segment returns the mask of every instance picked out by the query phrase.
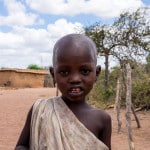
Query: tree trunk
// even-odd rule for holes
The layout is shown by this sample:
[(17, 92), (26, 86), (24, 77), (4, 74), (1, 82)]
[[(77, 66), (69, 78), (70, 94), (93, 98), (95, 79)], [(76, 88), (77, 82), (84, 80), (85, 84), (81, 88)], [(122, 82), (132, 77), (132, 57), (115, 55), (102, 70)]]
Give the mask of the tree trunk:
[(108, 58), (109, 60), (109, 56), (106, 52), (105, 55), (105, 82), (104, 80), (105, 89), (107, 89), (109, 80), (109, 63)]
[(131, 115), (130, 117), (131, 113), (131, 104), (132, 106), (131, 97), (131, 89), (132, 91), (131, 84), (131, 70), (130, 65), (128, 62), (126, 65), (126, 74), (127, 72), (126, 79), (126, 121), (127, 133), (128, 137), (129, 145), (130, 150), (134, 150), (134, 144), (132, 135), (131, 124)]
[(120, 110), (121, 96), (121, 90), (120, 86), (121, 82), (120, 84), (120, 79), (117, 80), (117, 85), (116, 96), (114, 109), (117, 115), (118, 129), (118, 133), (120, 133), (121, 129), (122, 122), (120, 120)]

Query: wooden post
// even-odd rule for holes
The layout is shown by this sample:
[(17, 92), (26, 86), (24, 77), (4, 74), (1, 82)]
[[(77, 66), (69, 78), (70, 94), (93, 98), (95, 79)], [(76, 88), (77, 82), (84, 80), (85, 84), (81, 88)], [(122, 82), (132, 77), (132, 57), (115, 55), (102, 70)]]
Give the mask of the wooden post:
[[(121, 63), (122, 69), (121, 70), (123, 82), (125, 89), (127, 89), (126, 84), (126, 80), (125, 82), (126, 78), (126, 73), (127, 75), (126, 67), (124, 63)], [(141, 127), (140, 122), (137, 115), (136, 116), (136, 112), (135, 112), (133, 104), (132, 103), (131, 108), (132, 112), (135, 118), (135, 120), (137, 124), (137, 128), (140, 128)]]
[(130, 150), (134, 150), (135, 148), (134, 149), (134, 144), (132, 135), (131, 124), (131, 108), (132, 104), (131, 99), (131, 89), (132, 91), (131, 82), (131, 70), (130, 65), (128, 62), (126, 65), (126, 123), (127, 133), (128, 137), (129, 145)]
[(138, 118), (134, 109), (134, 107), (132, 103), (131, 109), (134, 116), (137, 124), (137, 128), (141, 128), (140, 122)]
[(120, 133), (121, 129), (122, 122), (120, 120), (120, 110), (121, 96), (121, 90), (120, 86), (121, 82), (120, 84), (120, 78), (119, 80), (118, 78), (117, 83), (116, 96), (114, 110), (115, 111), (117, 115), (118, 129), (118, 133)]

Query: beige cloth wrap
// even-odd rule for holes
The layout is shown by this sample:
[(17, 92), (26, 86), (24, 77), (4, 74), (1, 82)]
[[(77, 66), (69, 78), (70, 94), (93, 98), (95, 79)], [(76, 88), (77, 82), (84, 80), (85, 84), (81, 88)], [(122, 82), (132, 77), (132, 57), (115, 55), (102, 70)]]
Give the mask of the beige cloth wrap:
[(95, 135), (88, 130), (76, 117), (60, 97), (55, 97), (50, 99), (44, 100), (36, 101), (33, 107), (32, 119), (31, 120), (30, 142), (30, 150), (108, 150), (107, 146), (98, 139), (97, 139)]

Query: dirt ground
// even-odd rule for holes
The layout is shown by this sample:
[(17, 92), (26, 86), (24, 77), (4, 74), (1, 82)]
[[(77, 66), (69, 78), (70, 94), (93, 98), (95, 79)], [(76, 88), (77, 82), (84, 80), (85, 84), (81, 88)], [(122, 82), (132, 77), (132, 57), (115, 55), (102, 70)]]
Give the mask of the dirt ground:
[[(38, 88), (30, 89), (32, 88), (24, 89), (8, 89), (0, 88), (0, 150), (13, 150), (21, 131), (25, 121), (27, 113), (29, 109), (36, 99), (43, 98), (53, 96), (56, 94), (56, 90), (53, 88)], [(140, 129), (136, 128), (136, 123), (134, 118), (132, 115), (132, 130), (135, 147), (135, 150), (150, 150), (150, 111), (142, 111), (137, 113), (138, 116), (142, 127)], [(122, 129), (120, 134), (117, 133), (117, 125), (116, 116), (113, 109), (108, 109), (110, 110), (105, 110), (111, 115), (112, 119), (112, 150), (129, 150), (128, 141), (127, 134), (126, 136), (125, 115), (125, 111), (123, 110), (121, 111)]]

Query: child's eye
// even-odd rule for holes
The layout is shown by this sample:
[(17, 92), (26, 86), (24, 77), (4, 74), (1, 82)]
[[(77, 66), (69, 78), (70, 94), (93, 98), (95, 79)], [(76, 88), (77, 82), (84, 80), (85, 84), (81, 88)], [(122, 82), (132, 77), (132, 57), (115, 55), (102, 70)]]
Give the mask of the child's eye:
[(67, 71), (60, 71), (60, 75), (65, 76), (66, 76), (70, 73)]
[(82, 69), (81, 72), (83, 75), (88, 75), (91, 71), (88, 69)]

